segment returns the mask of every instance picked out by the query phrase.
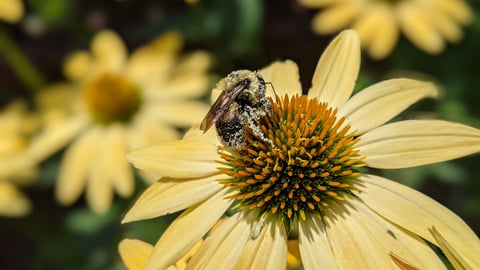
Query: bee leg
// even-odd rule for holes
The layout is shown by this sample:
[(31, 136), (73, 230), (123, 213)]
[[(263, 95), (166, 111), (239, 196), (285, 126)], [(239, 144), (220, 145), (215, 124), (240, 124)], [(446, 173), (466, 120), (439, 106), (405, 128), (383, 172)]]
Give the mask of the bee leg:
[(248, 107), (248, 110), (246, 110), (246, 115), (247, 113), (249, 117), (244, 117), (244, 119), (246, 119), (247, 124), (251, 129), (254, 135), (258, 137), (263, 140), (263, 141), (268, 143), (274, 148), (276, 148), (272, 140), (271, 140), (265, 136), (264, 132), (263, 132), (258, 124), (258, 120), (262, 117), (264, 117), (271, 114), (272, 109), (271, 105), (269, 101), (265, 99), (260, 102), (259, 106), (257, 106), (261, 108), (254, 108)]

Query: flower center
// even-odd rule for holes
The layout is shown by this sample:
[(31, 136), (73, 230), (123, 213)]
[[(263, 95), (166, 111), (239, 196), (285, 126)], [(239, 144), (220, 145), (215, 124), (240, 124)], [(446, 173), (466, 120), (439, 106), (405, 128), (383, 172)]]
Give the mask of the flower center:
[(124, 122), (129, 120), (139, 108), (141, 103), (140, 88), (122, 76), (105, 73), (92, 81), (87, 85), (84, 93), (84, 97), (88, 108), (95, 120), (103, 124), (106, 124), (118, 121)]
[(277, 102), (272, 102), (273, 113), (259, 120), (258, 125), (264, 134), (263, 139), (254, 134), (249, 127), (246, 132), (247, 143), (245, 147), (236, 151), (221, 147), (220, 154), (226, 166), (219, 169), (230, 177), (220, 182), (234, 190), (233, 198), (237, 199), (240, 209), (258, 210), (260, 215), (264, 217), (275, 216), (282, 220), (287, 228), (291, 228), (292, 222), (300, 218), (305, 221), (308, 214), (321, 214), (331, 200), (344, 200), (343, 194), (349, 193), (353, 187), (347, 179), (360, 175), (359, 169), (365, 165), (358, 153), (353, 147), (358, 140), (353, 134), (347, 134), (350, 126), (344, 123), (344, 118), (337, 120), (336, 115), (336, 110), (330, 109), (327, 103), (321, 103), (315, 99), (309, 99), (305, 96), (295, 96), (290, 99), (286, 96), (282, 101), (277, 96)]

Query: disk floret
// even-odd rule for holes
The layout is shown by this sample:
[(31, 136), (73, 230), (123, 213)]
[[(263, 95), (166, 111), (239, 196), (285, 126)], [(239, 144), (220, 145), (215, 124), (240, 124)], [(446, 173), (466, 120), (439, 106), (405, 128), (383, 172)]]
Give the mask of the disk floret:
[(241, 209), (257, 209), (262, 216), (277, 216), (287, 225), (297, 219), (306, 220), (306, 214), (321, 213), (324, 208), (329, 206), (329, 200), (344, 200), (344, 194), (349, 192), (353, 188), (347, 179), (360, 175), (359, 168), (365, 165), (354, 146), (358, 139), (352, 134), (348, 132), (350, 127), (345, 122), (344, 118), (337, 120), (335, 115), (337, 111), (332, 109), (325, 103), (321, 103), (315, 99), (309, 99), (305, 96), (295, 96), (291, 98), (287, 96), (280, 100), (277, 96), (277, 102), (272, 102), (273, 111), (271, 115), (261, 118), (258, 125), (268, 140), (263, 139), (247, 128), (247, 145), (236, 152), (222, 147), (220, 154), (227, 166), (219, 169), (230, 177), (220, 182), (225, 185), (232, 188), (235, 192), (233, 196), (238, 202)]

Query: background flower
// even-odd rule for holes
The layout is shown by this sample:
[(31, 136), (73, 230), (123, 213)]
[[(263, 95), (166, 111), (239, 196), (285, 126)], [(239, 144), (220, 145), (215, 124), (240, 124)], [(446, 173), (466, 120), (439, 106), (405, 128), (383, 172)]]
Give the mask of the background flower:
[(398, 41), (400, 32), (404, 33), (407, 38), (419, 48), (428, 53), (437, 54), (443, 51), (445, 47), (445, 42), (458, 42), (462, 37), (462, 31), (459, 27), (473, 22), (473, 12), (464, 0), (431, 0), (425, 1), (411, 0), (389, 1), (365, 0), (336, 0), (332, 1), (312, 0), (300, 0), (300, 4), (313, 8), (324, 8), (312, 19), (312, 29), (319, 34), (330, 34), (351, 27), (358, 31), (363, 45), (370, 56), (376, 59), (382, 59), (389, 55)]
[(23, 17), (24, 13), (24, 8), (23, 4), (21, 0), (1, 0), (0, 3), (0, 19), (4, 20), (10, 23), (15, 23), (17, 22)]
[(23, 158), (22, 154), (28, 146), (30, 138), (39, 126), (37, 118), (27, 110), (25, 102), (17, 101), (11, 103), (0, 112), (0, 216), (7, 216), (14, 217), (23, 216), (31, 212), (31, 204), (29, 198), (17, 187), (32, 185), (36, 179), (38, 171), (34, 162), (30, 160)]
[(129, 150), (160, 141), (178, 137), (177, 127), (184, 127), (196, 121), (207, 111), (208, 107), (194, 99), (200, 97), (208, 89), (209, 79), (207, 72), (210, 65), (210, 60), (207, 54), (199, 51), (185, 56), (179, 56), (182, 40), (178, 33), (171, 32), (136, 50), (129, 58), (126, 49), (118, 34), (105, 30), (98, 33), (93, 39), (90, 52), (82, 51), (74, 53), (68, 58), (64, 67), (65, 75), (72, 80), (67, 83), (55, 85), (42, 92), (37, 99), (45, 121), (44, 131), (35, 138), (30, 147), (29, 156), (33, 159), (41, 160), (68, 144), (72, 143), (66, 151), (61, 165), (55, 194), (58, 201), (65, 205), (73, 204), (85, 190), (88, 203), (95, 213), (104, 213), (109, 209), (114, 191), (125, 198), (131, 196), (134, 190), (134, 178), (133, 171), (124, 158)]

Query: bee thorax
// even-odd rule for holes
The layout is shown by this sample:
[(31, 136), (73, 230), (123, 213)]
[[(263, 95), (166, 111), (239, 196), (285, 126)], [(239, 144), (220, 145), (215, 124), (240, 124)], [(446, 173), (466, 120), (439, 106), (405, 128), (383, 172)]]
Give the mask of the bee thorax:
[(251, 129), (254, 135), (263, 140), (273, 145), (273, 142), (266, 137), (258, 125), (259, 120), (263, 117), (270, 115), (272, 111), (272, 105), (265, 95), (265, 82), (259, 71), (239, 70), (231, 73), (217, 84), (217, 89), (222, 91), (220, 95), (202, 122), (201, 129), (205, 131), (214, 123), (221, 143), (230, 148), (238, 150), (244, 147), (246, 143), (246, 137), (245, 133), (247, 128)]

